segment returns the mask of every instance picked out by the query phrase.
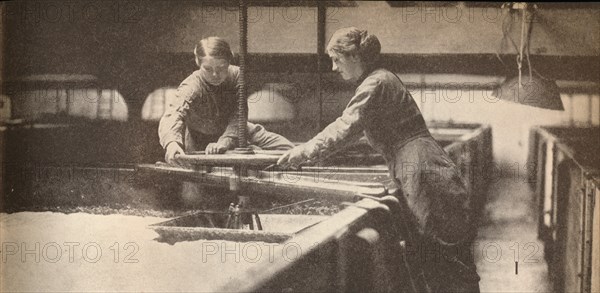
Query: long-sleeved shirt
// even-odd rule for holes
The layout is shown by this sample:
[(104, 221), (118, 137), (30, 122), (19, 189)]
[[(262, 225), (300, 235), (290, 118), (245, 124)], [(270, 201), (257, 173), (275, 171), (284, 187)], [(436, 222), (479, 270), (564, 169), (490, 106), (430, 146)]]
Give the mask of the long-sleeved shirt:
[(304, 145), (300, 146), (300, 152), (305, 160), (319, 161), (342, 149), (350, 143), (356, 141), (364, 134), (372, 147), (383, 155), (387, 162), (390, 174), (400, 191), (404, 194), (420, 232), (445, 243), (458, 243), (470, 240), (473, 233), (470, 215), (469, 196), (458, 169), (438, 143), (433, 139), (417, 106), (412, 97), (398, 77), (384, 68), (368, 72), (358, 80), (359, 86), (340, 117)]
[(308, 160), (318, 160), (328, 156), (342, 149), (347, 145), (357, 140), (364, 134), (372, 146), (381, 153), (385, 152), (396, 144), (401, 143), (419, 134), (428, 133), (427, 127), (417, 106), (409, 92), (395, 74), (385, 69), (378, 69), (368, 73), (358, 80), (359, 85), (341, 116), (305, 144), (304, 155)]
[(228, 69), (228, 75), (224, 82), (217, 86), (212, 85), (203, 80), (199, 70), (195, 71), (182, 82), (178, 88), (173, 102), (168, 104), (165, 112), (160, 121), (158, 132), (161, 146), (165, 149), (170, 142), (178, 142), (182, 147), (186, 127), (193, 131), (208, 135), (221, 135), (218, 142), (230, 149), (235, 146), (237, 134), (237, 96), (239, 67), (230, 65)]

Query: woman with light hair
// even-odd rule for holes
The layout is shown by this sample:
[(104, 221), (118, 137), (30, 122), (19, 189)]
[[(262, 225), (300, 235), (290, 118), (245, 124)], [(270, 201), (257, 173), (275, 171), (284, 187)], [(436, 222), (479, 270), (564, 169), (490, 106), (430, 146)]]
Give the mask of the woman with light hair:
[(469, 204), (468, 192), (457, 167), (431, 135), (413, 98), (397, 75), (379, 66), (381, 46), (377, 37), (363, 30), (352, 27), (337, 30), (328, 42), (327, 51), (333, 62), (333, 70), (339, 72), (344, 79), (355, 82), (357, 86), (355, 93), (340, 117), (309, 141), (286, 152), (277, 163), (285, 167), (296, 167), (304, 163), (322, 160), (365, 135), (371, 146), (385, 158), (390, 174), (397, 187), (397, 196), (404, 204), (415, 234), (412, 245), (419, 249), (417, 263), (422, 269), (430, 292), (479, 292), (479, 279), (469, 247), (475, 236), (476, 230)]

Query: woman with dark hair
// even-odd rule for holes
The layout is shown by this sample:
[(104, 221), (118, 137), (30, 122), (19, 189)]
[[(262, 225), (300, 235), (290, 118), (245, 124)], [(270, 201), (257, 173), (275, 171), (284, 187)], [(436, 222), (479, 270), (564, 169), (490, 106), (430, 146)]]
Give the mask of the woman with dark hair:
[[(222, 153), (227, 150), (235, 148), (237, 141), (237, 95), (239, 68), (230, 64), (233, 58), (233, 54), (228, 43), (224, 39), (217, 37), (209, 37), (201, 40), (194, 49), (195, 61), (199, 68), (183, 81), (178, 88), (175, 101), (169, 105), (160, 121), (159, 128), (160, 143), (166, 151), (165, 160), (171, 164), (176, 154), (184, 152), (183, 147), (187, 151), (205, 150), (207, 154)], [(248, 123), (249, 144), (264, 149), (286, 150), (292, 148), (293, 144), (280, 135), (266, 131), (260, 124)]]
[[(378, 66), (381, 45), (377, 37), (362, 30), (353, 27), (340, 29), (333, 34), (327, 46), (327, 51), (333, 62), (333, 70), (339, 72), (345, 80), (355, 81), (358, 86), (354, 95), (340, 117), (309, 141), (290, 150), (280, 157), (278, 164), (287, 167), (296, 167), (308, 161), (318, 161), (336, 152), (365, 135), (371, 146), (385, 158), (390, 174), (398, 188), (397, 195), (405, 205), (416, 235), (413, 245), (420, 249), (420, 264), (431, 292), (479, 292), (479, 278), (471, 255), (465, 251), (473, 240), (476, 233), (468, 203), (469, 196), (458, 169), (438, 143), (433, 139), (415, 102), (400, 79), (393, 73)], [(430, 252), (442, 252), (444, 257), (434, 255)]]
[[(160, 121), (158, 131), (160, 143), (165, 150), (165, 161), (170, 164), (175, 164), (175, 155), (187, 152), (204, 150), (208, 154), (222, 153), (237, 146), (237, 96), (239, 67), (231, 65), (233, 54), (228, 43), (224, 39), (217, 37), (208, 37), (199, 41), (194, 50), (195, 61), (199, 68), (184, 80), (177, 89), (176, 98), (168, 107)], [(293, 144), (283, 136), (268, 131), (261, 125), (247, 122), (248, 143), (251, 147), (268, 150), (287, 150), (292, 148)], [(208, 204), (206, 189), (199, 185), (191, 182), (184, 182), (183, 195), (185, 201), (189, 204), (206, 206), (214, 204), (210, 199)]]

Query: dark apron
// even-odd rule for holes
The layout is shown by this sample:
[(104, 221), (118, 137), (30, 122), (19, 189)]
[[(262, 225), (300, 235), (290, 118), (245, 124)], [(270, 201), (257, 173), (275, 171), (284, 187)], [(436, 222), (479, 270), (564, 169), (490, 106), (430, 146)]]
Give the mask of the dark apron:
[(468, 207), (468, 193), (457, 168), (440, 145), (428, 134), (416, 136), (383, 152), (391, 175), (398, 189), (396, 193), (404, 207), (404, 221), (408, 224), (411, 235), (407, 238), (412, 240), (407, 250), (410, 263), (424, 273), (425, 281), (431, 292), (479, 292), (479, 276), (476, 271), (471, 247), (477, 230), (470, 222), (470, 211)]

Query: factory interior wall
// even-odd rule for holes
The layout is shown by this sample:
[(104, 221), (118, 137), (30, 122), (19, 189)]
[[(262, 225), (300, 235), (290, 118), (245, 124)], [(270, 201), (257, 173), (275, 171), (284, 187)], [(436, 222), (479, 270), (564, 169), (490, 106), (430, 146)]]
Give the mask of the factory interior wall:
[[(214, 35), (225, 37), (237, 53), (239, 47), (237, 19), (237, 9), (210, 2), (197, 3), (185, 2), (175, 5), (168, 1), (141, 3), (137, 1), (64, 3), (46, 1), (42, 2), (24, 2), (7, 8), (5, 21), (10, 24), (5, 43), (7, 53), (5, 75), (10, 77), (34, 74), (59, 73), (91, 74), (125, 84), (132, 78), (142, 79), (148, 76), (154, 78), (141, 93), (132, 98), (122, 92), (129, 105), (129, 119), (141, 116), (141, 105), (151, 92), (163, 86), (172, 87), (194, 69), (192, 50), (198, 38)], [(515, 49), (507, 45), (500, 49), (503, 22), (507, 19), (499, 5), (456, 7), (414, 5), (409, 6), (353, 1), (352, 7), (329, 7), (327, 11), (326, 38), (337, 28), (353, 25), (361, 26), (380, 37), (383, 53), (400, 54), (419, 54), (435, 56), (450, 54), (516, 54)], [(522, 166), (525, 162), (529, 126), (542, 124), (598, 125), (599, 94), (562, 94), (566, 112), (556, 112), (502, 102), (489, 102), (490, 91), (461, 87), (467, 83), (498, 79), (506, 73), (498, 72), (496, 76), (471, 76), (462, 74), (463, 68), (453, 68), (441, 78), (434, 73), (414, 72), (400, 72), (402, 80), (422, 84), (421, 88), (411, 91), (427, 120), (490, 123), (493, 129), (495, 160), (501, 164)], [(316, 7), (249, 7), (249, 53), (279, 54), (316, 53)], [(599, 9), (550, 7), (540, 10), (532, 30), (530, 53), (540, 56), (596, 57), (600, 55), (600, 35), (589, 33), (589, 26), (600, 26)], [(270, 83), (283, 84), (294, 83), (301, 91), (279, 93), (295, 106), (296, 116), (294, 121), (271, 123), (274, 129), (296, 140), (307, 140), (319, 130), (315, 116), (319, 105), (315, 91), (315, 73), (297, 72), (291, 67), (287, 73), (269, 68), (254, 68), (250, 74), (252, 93)], [(334, 86), (324, 89), (323, 112), (325, 122), (329, 122), (339, 115), (353, 93), (353, 87), (333, 74), (325, 74), (325, 80)], [(155, 54), (183, 54), (187, 68), (176, 64), (171, 68), (151, 68), (142, 78), (135, 72), (144, 69), (145, 57)], [(518, 44), (520, 19), (508, 19), (513, 24), (509, 34)], [(156, 123), (134, 123), (131, 127), (154, 128)], [(585, 72), (578, 72), (583, 80), (599, 80)], [(297, 133), (298, 125), (307, 126), (302, 133)], [(11, 97), (13, 108), (21, 102)]]
[[(59, 1), (28, 1), (7, 7), (7, 23), (14, 26), (15, 33), (8, 33), (7, 49), (13, 63), (35, 61), (36, 67), (59, 71), (63, 69), (93, 72), (100, 66), (95, 58), (99, 52), (119, 52), (130, 51), (133, 55), (148, 52), (190, 52), (199, 38), (216, 35), (226, 38), (234, 51), (238, 52), (239, 44), (236, 7), (215, 6), (215, 2), (182, 2), (176, 5), (169, 1), (155, 1), (142, 4), (136, 1), (104, 2), (85, 2), (66, 4)], [(503, 22), (513, 25), (509, 35), (518, 45), (520, 29), (520, 19), (508, 17), (499, 6), (462, 8), (438, 6), (428, 7), (423, 6), (391, 7), (385, 2), (352, 1), (356, 7), (329, 7), (327, 11), (326, 39), (338, 28), (348, 26), (361, 26), (380, 37), (383, 53), (440, 54), (517, 53), (509, 44), (500, 49)], [(277, 53), (316, 53), (316, 7), (250, 7), (249, 11), (248, 52)], [(600, 26), (599, 9), (549, 9), (538, 10), (531, 34), (531, 54), (559, 56), (600, 56), (600, 36), (589, 33), (589, 28)]]

